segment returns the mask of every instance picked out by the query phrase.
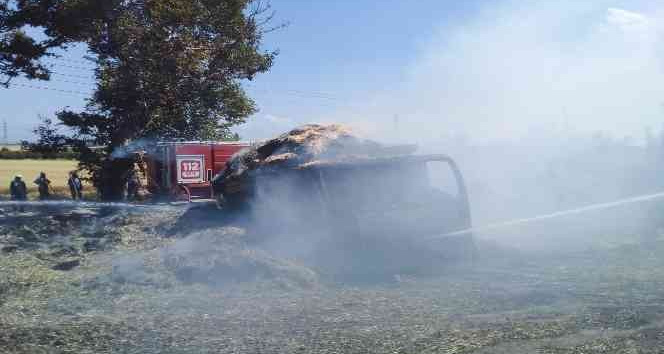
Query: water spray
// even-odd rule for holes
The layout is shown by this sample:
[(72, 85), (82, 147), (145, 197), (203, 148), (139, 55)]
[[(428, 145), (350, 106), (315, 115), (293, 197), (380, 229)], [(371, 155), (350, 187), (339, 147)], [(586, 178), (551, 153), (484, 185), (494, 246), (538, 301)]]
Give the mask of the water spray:
[(463, 230), (456, 231), (442, 235), (429, 238), (432, 239), (437, 239), (446, 237), (463, 235), (475, 232), (480, 232), (489, 231), (506, 228), (519, 225), (571, 215), (580, 214), (592, 211), (614, 208), (628, 204), (638, 203), (660, 199), (664, 199), (664, 192), (661, 192), (653, 194), (638, 196), (611, 202), (594, 204), (578, 208), (562, 211), (526, 218), (516, 219)]

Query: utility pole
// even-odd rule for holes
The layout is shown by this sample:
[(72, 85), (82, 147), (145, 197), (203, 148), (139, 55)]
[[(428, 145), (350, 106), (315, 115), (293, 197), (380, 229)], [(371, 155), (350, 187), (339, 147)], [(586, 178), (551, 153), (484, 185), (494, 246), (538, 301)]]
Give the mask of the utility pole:
[(6, 119), (3, 119), (2, 130), (2, 142), (4, 146), (8, 146), (9, 142), (8, 141), (8, 127)]

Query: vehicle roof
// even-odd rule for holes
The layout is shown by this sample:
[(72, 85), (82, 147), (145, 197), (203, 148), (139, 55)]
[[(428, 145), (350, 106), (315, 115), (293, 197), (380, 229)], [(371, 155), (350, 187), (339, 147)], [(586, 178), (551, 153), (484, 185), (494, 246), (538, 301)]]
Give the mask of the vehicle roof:
[(297, 167), (300, 169), (325, 168), (340, 168), (347, 167), (370, 166), (376, 166), (407, 163), (422, 163), (438, 161), (443, 162), (454, 163), (453, 159), (447, 155), (439, 154), (434, 154), (430, 155), (411, 155), (384, 157), (355, 157), (327, 160), (318, 160), (303, 164)]

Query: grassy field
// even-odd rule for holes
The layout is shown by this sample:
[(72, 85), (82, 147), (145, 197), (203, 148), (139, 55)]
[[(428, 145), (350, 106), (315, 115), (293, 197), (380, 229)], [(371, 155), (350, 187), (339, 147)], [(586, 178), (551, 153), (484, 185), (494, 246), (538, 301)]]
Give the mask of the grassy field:
[(52, 188), (56, 194), (68, 195), (68, 189), (67, 185), (68, 173), (76, 168), (78, 162), (71, 160), (0, 160), (0, 195), (5, 196), (9, 195), (9, 185), (14, 176), (18, 173), (22, 175), (29, 189), (29, 194), (31, 198), (36, 198), (37, 194), (37, 187), (33, 182), (38, 176), (41, 171), (45, 172), (52, 183)]
[(21, 145), (19, 144), (10, 144), (6, 145), (4, 144), (0, 144), (0, 149), (6, 148), (7, 149), (11, 151), (17, 151), (21, 150)]

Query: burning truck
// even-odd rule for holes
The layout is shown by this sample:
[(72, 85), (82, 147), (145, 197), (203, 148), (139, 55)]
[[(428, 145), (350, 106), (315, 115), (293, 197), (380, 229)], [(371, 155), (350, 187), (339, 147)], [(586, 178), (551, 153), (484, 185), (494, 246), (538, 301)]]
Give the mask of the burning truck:
[[(471, 233), (442, 237), (454, 231), (470, 229), (472, 225), (467, 192), (463, 177), (455, 161), (446, 155), (416, 155), (414, 146), (387, 146), (358, 137), (340, 125), (305, 125), (268, 141), (253, 144), (242, 142), (187, 142), (161, 143), (143, 158), (148, 187), (152, 193), (171, 196), (183, 200), (215, 200), (222, 213), (239, 212), (249, 216), (257, 234), (270, 234), (270, 239), (281, 244), (307, 245), (306, 255), (313, 255), (313, 262), (328, 269), (346, 269), (354, 274), (361, 268), (373, 276), (378, 272), (418, 272), (433, 267), (427, 260), (443, 259), (472, 260), (475, 254), (475, 245)], [(454, 192), (447, 193), (435, 188), (429, 171), (433, 165), (444, 168)], [(422, 256), (406, 258), (404, 254)]]
[[(344, 127), (337, 125), (305, 125), (271, 140), (243, 149), (229, 159), (226, 167), (212, 179), (213, 194), (222, 210), (244, 210), (253, 217), (253, 224), (275, 236), (279, 234), (292, 238), (290, 244), (306, 244), (312, 235), (329, 234), (317, 238), (318, 252), (306, 252), (315, 255), (315, 262), (339, 262), (338, 255), (343, 255), (343, 267), (350, 267), (355, 275), (359, 267), (370, 271), (372, 264), (384, 271), (385, 266), (401, 271), (408, 268), (417, 273), (421, 267), (430, 268), (423, 260), (437, 258), (471, 260), (475, 255), (475, 245), (471, 233), (443, 237), (450, 232), (471, 229), (470, 207), (464, 179), (455, 161), (446, 155), (415, 155), (416, 146), (387, 146), (357, 137)], [(446, 193), (434, 187), (428, 170), (435, 165), (446, 170), (454, 189), (453, 193)], [(422, 255), (422, 259), (413, 259), (412, 255)], [(410, 259), (405, 259), (404, 254), (411, 255)], [(296, 235), (305, 235), (298, 240)]]

